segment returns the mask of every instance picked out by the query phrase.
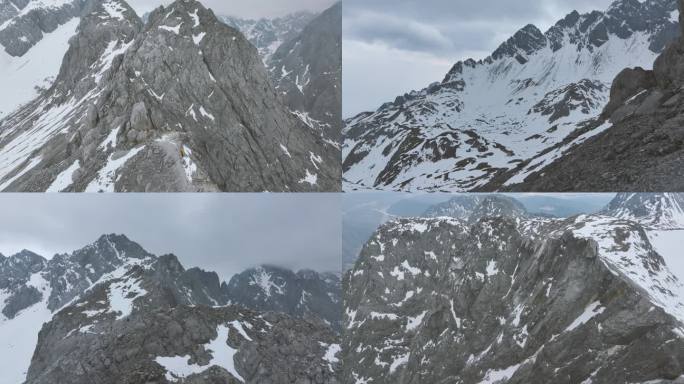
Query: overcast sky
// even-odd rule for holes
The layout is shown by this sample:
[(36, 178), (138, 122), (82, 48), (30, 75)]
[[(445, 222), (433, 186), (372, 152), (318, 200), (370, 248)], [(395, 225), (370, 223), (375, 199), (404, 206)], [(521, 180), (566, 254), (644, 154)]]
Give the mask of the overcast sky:
[(470, 58), (483, 59), (519, 29), (528, 24), (534, 24), (544, 31), (573, 10), (581, 12), (607, 9), (613, 0), (376, 0), (345, 0), (343, 29), (344, 107), (345, 118), (364, 111), (377, 109), (384, 102), (393, 101), (396, 96), (414, 89), (421, 89), (435, 81), (441, 81), (452, 65), (459, 60)]
[(50, 259), (55, 253), (69, 253), (95, 241), (103, 234), (113, 233), (124, 234), (150, 252), (157, 255), (171, 253), (176, 254), (187, 269), (195, 266), (216, 272), (225, 280), (247, 268), (262, 264), (270, 264), (297, 270), (305, 268), (321, 271), (339, 271), (341, 266), (341, 196), (336, 194), (121, 194), (96, 195), (92, 194), (60, 195), (0, 194), (0, 253), (9, 256), (23, 249), (28, 249)]
[[(205, 7), (213, 9), (216, 14), (223, 15), (228, 15), (246, 18), (259, 18), (263, 17), (270, 18), (282, 16), (291, 13), (304, 10), (314, 11), (316, 12), (321, 11), (333, 4), (336, 0), (199, 0)], [(166, 5), (170, 4), (175, 0), (126, 0), (136, 11), (141, 16), (145, 13), (150, 11), (161, 5)]]

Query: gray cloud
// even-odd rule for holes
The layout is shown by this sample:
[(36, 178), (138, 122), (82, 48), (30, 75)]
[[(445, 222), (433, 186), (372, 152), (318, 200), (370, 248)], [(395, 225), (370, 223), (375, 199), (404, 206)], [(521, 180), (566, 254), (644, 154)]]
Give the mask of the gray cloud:
[(341, 263), (341, 221), (340, 217), (341, 197), (335, 194), (167, 194), (96, 195), (92, 194), (61, 195), (3, 194), (0, 198), (0, 210), (2, 217), (0, 224), (0, 251), (7, 256), (25, 248), (49, 258), (58, 253), (70, 252), (95, 241), (100, 235), (108, 233), (122, 233), (156, 255), (170, 253), (177, 255), (186, 268), (195, 266), (218, 272), (224, 280), (247, 268), (261, 264), (272, 264), (296, 270), (306, 268), (321, 271), (339, 271)]
[[(308, 10), (318, 12), (327, 8), (333, 4), (336, 0), (251, 0), (247, 1), (243, 0), (199, 0), (205, 7), (213, 9), (217, 14), (234, 16), (246, 18), (259, 18), (263, 17), (270, 18), (282, 16), (291, 13), (304, 10)], [(173, 0), (126, 0), (136, 11), (140, 15), (152, 10), (160, 5), (167, 5), (173, 2)]]
[[(544, 31), (573, 10), (584, 12), (607, 9), (612, 0), (482, 0), (475, 1), (455, 0), (345, 0), (344, 7), (343, 40), (343, 55), (345, 75), (344, 114), (350, 116), (362, 111), (375, 109), (382, 103), (391, 100), (400, 93), (423, 87), (431, 82), (440, 80), (456, 61), (472, 57), (477, 59), (485, 57), (520, 28), (528, 24), (534, 24)], [(384, 68), (374, 72), (375, 68)]]

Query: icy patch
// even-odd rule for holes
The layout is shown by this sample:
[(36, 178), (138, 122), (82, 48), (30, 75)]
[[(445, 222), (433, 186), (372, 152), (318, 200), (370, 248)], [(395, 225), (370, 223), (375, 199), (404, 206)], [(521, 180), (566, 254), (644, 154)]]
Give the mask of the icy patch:
[(109, 287), (108, 300), (111, 312), (117, 313), (117, 319), (121, 319), (129, 316), (133, 310), (133, 303), (136, 298), (143, 296), (147, 293), (140, 284), (140, 279), (132, 282), (126, 281), (119, 281), (112, 283)]
[(400, 355), (393, 360), (393, 361), (390, 365), (389, 373), (392, 374), (396, 371), (399, 367), (408, 363), (410, 357), (410, 353), (405, 353), (407, 354)]
[(247, 334), (242, 325), (243, 324), (236, 320), (229, 323), (231, 325), (241, 334), (245, 339), (249, 341), (253, 341), (253, 339)]
[(424, 311), (424, 312), (414, 317), (408, 317), (406, 327), (406, 331), (412, 331), (419, 327), (422, 322), (424, 318), (428, 311)]
[(259, 287), (264, 293), (268, 297), (270, 297), (273, 291), (277, 294), (281, 295), (284, 293), (283, 288), (285, 288), (285, 283), (279, 285), (272, 280), (272, 275), (266, 271), (262, 268), (258, 268), (250, 277), (249, 285)]
[(130, 150), (127, 154), (116, 159), (113, 159), (114, 154), (110, 155), (108, 161), (102, 169), (98, 173), (94, 179), (86, 188), (85, 192), (115, 192), (115, 183), (118, 178), (116, 174), (118, 170), (145, 148), (144, 146)]
[(322, 359), (328, 363), (328, 367), (331, 372), (334, 372), (333, 364), (335, 364), (339, 362), (337, 355), (341, 352), (341, 348), (340, 344), (331, 344), (329, 345), (325, 343), (320, 343), (321, 346), (327, 348), (325, 353)]
[(313, 186), (318, 184), (317, 183), (317, 174), (313, 173), (311, 173), (308, 169), (306, 169), (306, 176), (299, 181), (300, 184), (305, 183), (307, 183)]
[(583, 313), (577, 318), (566, 328), (564, 332), (569, 332), (586, 323), (594, 317), (604, 312), (606, 307), (601, 307), (601, 303), (597, 301), (593, 303), (586, 307)]
[(158, 357), (154, 360), (167, 371), (166, 375), (166, 379), (173, 382), (177, 382), (180, 380), (192, 375), (201, 373), (212, 366), (216, 366), (224, 368), (232, 375), (240, 381), (244, 382), (242, 376), (235, 370), (234, 357), (237, 351), (226, 343), (228, 339), (229, 327), (222, 325), (217, 328), (218, 337), (203, 347), (212, 354), (212, 358), (208, 365), (204, 366), (188, 363), (190, 356), (162, 357)]
[(286, 147), (282, 144), (280, 144), (280, 147), (284, 154), (285, 154), (289, 157), (292, 158), (292, 156), (289, 151), (287, 147)]
[(193, 35), (193, 40), (196, 45), (199, 45), (205, 36), (207, 34), (204, 32), (202, 32), (197, 35)]
[(80, 163), (78, 159), (74, 163), (61, 173), (60, 173), (52, 184), (47, 188), (46, 192), (50, 193), (61, 192), (70, 186), (73, 182), (73, 176), (74, 172), (80, 168)]
[(110, 1), (102, 4), (104, 9), (108, 14), (111, 18), (116, 19), (120, 19), (118, 20), (124, 19), (124, 13), (126, 9), (117, 1)]
[(200, 19), (198, 15), (198, 9), (194, 9), (196, 10), (192, 13), (190, 13), (190, 15), (193, 19), (194, 22), (193, 27), (194, 28), (199, 27), (200, 25)]
[(115, 148), (117, 144), (117, 138), (120, 128), (121, 127), (118, 127), (112, 130), (111, 130), (109, 134), (105, 139), (98, 147), (98, 149), (105, 150), (111, 145), (112, 148)]
[(205, 110), (203, 106), (202, 107), (201, 105), (199, 110), (201, 115), (210, 119), (213, 121), (215, 121), (215, 117), (210, 113)]
[(192, 151), (187, 146), (183, 145), (182, 148), (182, 154), (183, 154), (182, 158), (184, 171), (188, 181), (193, 182), (193, 176), (197, 171), (197, 166), (191, 157)]
[(180, 30), (182, 23), (175, 27), (172, 27), (164, 25), (157, 27), (160, 29), (174, 33), (177, 35), (180, 35)]
[(115, 58), (120, 55), (125, 53), (128, 48), (133, 44), (133, 40), (127, 43), (118, 40), (114, 40), (109, 42), (107, 47), (98, 61), (93, 67), (97, 66), (99, 63), (99, 70), (94, 76), (95, 82), (99, 84), (104, 74), (111, 66)]

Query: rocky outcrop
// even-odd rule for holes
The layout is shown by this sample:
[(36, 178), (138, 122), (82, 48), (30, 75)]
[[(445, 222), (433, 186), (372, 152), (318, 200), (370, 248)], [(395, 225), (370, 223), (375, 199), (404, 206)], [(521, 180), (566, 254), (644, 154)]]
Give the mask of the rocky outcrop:
[(682, 380), (684, 373), (684, 305), (678, 294), (682, 285), (667, 268), (663, 259), (651, 246), (643, 228), (636, 223), (605, 216), (582, 216), (564, 220), (540, 219), (523, 220), (499, 217), (484, 218), (474, 223), (449, 218), (403, 219), (384, 225), (366, 244), (356, 265), (345, 277), (344, 382), (452, 383), (503, 382), (509, 383), (584, 382), (600, 383), (635, 382), (674, 383)]
[(510, 188), (517, 191), (557, 191), (562, 190), (585, 191), (675, 191), (684, 189), (684, 174), (682, 170), (682, 156), (684, 149), (684, 102), (682, 98), (681, 87), (684, 82), (684, 41), (680, 38), (668, 46), (656, 60), (651, 72), (640, 68), (623, 70), (614, 80), (611, 91), (611, 98), (601, 117), (578, 133), (584, 135), (590, 129), (598, 129), (600, 133), (575, 146), (566, 149), (563, 155), (548, 165), (538, 169), (519, 184)]
[(179, 1), (153, 12), (145, 26), (122, 0), (101, 0), (93, 2), (91, 12), (81, 20), (80, 33), (72, 41), (54, 86), (37, 100), (0, 122), (8, 133), (0, 142), (0, 154), (21, 143), (31, 142), (20, 152), (6, 155), (17, 165), (0, 179), (0, 189), (16, 191), (235, 191), (339, 191), (339, 152), (288, 111), (280, 100), (254, 47), (237, 31), (220, 22), (213, 13), (195, 1)]
[(311, 127), (320, 132), (330, 143), (339, 143), (342, 124), (342, 39), (342, 3), (338, 2), (312, 20), (297, 37), (282, 44), (273, 55), (269, 63), (270, 74), (276, 85), (276, 89), (283, 95), (286, 105)]
[(322, 274), (312, 271), (303, 271), (295, 272), (281, 268), (270, 266), (263, 266), (247, 270), (233, 277), (224, 289), (225, 296), (230, 303), (261, 311), (273, 311), (285, 313), (312, 321), (321, 322), (339, 331), (341, 327), (342, 318), (341, 303), (341, 285), (340, 278), (332, 273)]

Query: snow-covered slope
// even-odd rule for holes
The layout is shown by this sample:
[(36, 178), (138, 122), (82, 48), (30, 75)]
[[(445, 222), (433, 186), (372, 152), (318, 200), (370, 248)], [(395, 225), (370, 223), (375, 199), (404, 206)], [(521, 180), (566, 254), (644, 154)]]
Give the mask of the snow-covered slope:
[[(484, 60), (477, 61), (470, 59), (456, 64), (443, 80), (424, 89), (401, 96), (374, 112), (364, 113), (347, 120), (344, 132), (343, 164), (347, 189), (367, 187), (408, 190), (442, 190), (459, 191), (479, 189), (495, 189), (520, 182), (532, 171), (549, 163), (569, 147), (582, 142), (608, 128), (609, 123), (589, 130), (582, 130), (586, 123), (599, 115), (608, 102), (611, 82), (623, 68), (638, 66), (651, 69), (654, 60), (667, 43), (679, 35), (677, 0), (617, 0), (605, 11), (585, 14), (571, 13), (543, 34), (533, 25), (525, 26)], [(537, 156), (515, 174), (499, 175)]]
[(638, 222), (646, 228), (650, 230), (679, 230), (684, 229), (684, 194), (680, 193), (619, 193), (610, 203), (605, 210), (606, 214), (611, 216), (633, 221)]
[(2, 87), (0, 94), (0, 120), (21, 105), (33, 100), (38, 95), (40, 90), (49, 88), (57, 75), (64, 55), (68, 48), (68, 40), (75, 34), (83, 1), (46, 1), (42, 0), (18, 1), (6, 0), (0, 3), (0, 83)]

